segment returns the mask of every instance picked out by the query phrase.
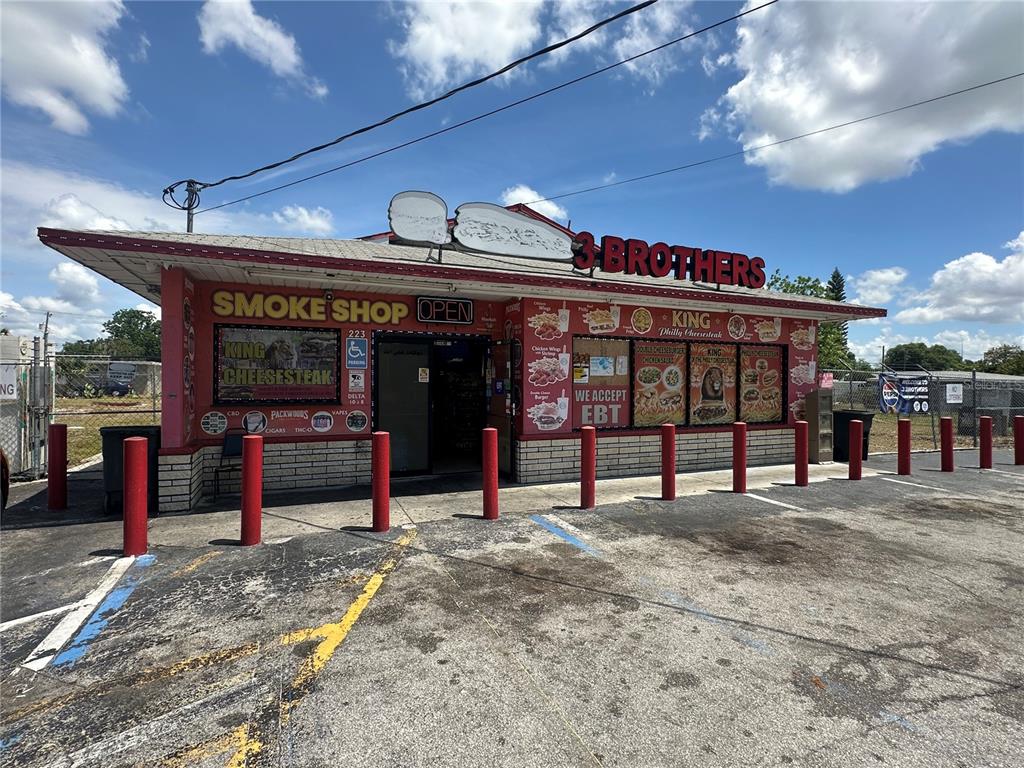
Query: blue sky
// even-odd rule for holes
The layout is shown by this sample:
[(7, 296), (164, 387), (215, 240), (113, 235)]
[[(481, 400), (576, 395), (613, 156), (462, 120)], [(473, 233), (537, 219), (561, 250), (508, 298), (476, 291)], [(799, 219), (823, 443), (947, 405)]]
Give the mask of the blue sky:
[[(34, 227), (182, 230), (185, 215), (161, 205), (160, 189), (186, 176), (208, 181), (250, 169), (352, 129), (492, 69), (626, 6), (579, 0), (575, 2), (447, 3), (3, 3), (2, 256), (1, 312), (12, 331), (29, 334), (50, 308), (58, 341), (93, 336), (113, 308), (139, 305), (140, 299), (36, 243)], [(670, 50), (423, 144), (248, 203), (197, 216), (197, 231), (347, 238), (384, 230), (389, 197), (404, 189), (432, 189), (454, 206), (472, 200), (516, 203), (722, 154), (1024, 71), (1024, 5), (1017, 3), (874, 4), (780, 3)], [(876, 360), (881, 346), (912, 340), (944, 343), (975, 359), (992, 343), (1024, 343), (1024, 83), (1024, 79), (738, 159), (537, 207), (582, 229), (748, 253), (787, 273), (827, 276), (836, 265), (847, 276), (849, 298), (890, 308), (888, 320), (851, 325), (851, 343), (860, 356)], [(662, 2), (510, 76), (280, 171), (204, 192), (203, 204), (216, 204), (372, 152), (548, 87), (735, 13), (741, 3)]]

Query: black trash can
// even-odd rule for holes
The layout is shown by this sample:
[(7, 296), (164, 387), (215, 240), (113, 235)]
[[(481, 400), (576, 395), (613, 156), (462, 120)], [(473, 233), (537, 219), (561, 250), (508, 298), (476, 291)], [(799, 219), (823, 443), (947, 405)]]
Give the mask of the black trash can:
[(158, 509), (158, 460), (161, 430), (159, 426), (112, 426), (100, 428), (102, 447), (104, 487), (104, 513), (110, 515), (123, 515), (123, 483), (124, 479), (123, 442), (127, 437), (145, 437), (148, 441), (147, 449), (148, 479), (148, 512), (150, 516), (156, 516)]
[(834, 461), (849, 462), (849, 446), (850, 422), (854, 420), (861, 420), (863, 424), (862, 459), (867, 461), (869, 448), (869, 438), (874, 412), (870, 411), (854, 411), (834, 410), (833, 415), (833, 432), (834, 436), (833, 453)]

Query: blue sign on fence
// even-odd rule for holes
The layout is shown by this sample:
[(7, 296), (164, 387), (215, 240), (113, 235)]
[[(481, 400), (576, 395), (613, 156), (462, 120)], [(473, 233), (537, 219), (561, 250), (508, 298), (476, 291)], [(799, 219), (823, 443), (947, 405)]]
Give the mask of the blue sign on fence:
[(904, 414), (927, 413), (929, 409), (929, 381), (927, 377), (901, 377), (885, 374), (878, 374), (878, 388), (879, 410), (883, 413), (900, 413)]
[(346, 338), (345, 352), (347, 369), (366, 369), (368, 364), (368, 340), (365, 338), (358, 338), (350, 336)]

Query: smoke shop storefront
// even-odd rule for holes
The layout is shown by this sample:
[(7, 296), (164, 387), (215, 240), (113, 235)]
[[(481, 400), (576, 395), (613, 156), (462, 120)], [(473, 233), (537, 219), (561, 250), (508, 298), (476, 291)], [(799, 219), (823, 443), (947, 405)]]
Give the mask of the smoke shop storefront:
[[(741, 419), (750, 425), (750, 462), (767, 464), (792, 460), (792, 423), (803, 415), (805, 396), (817, 386), (816, 353), (820, 323), (884, 316), (884, 310), (774, 293), (763, 289), (763, 262), (733, 254), (663, 246), (573, 233), (521, 206), (511, 213), (563, 248), (564, 261), (510, 253), (497, 242), (472, 249), (466, 234), (459, 250), (443, 250), (430, 241), (403, 245), (393, 231), (363, 240), (310, 240), (170, 234), (39, 230), (42, 242), (162, 306), (163, 403), (160, 458), (160, 508), (165, 511), (190, 509), (212, 493), (216, 474), (222, 493), (238, 489), (239, 471), (221, 466), (226, 435), (245, 433), (265, 436), (265, 488), (305, 490), (370, 482), (370, 432), (383, 429), (391, 434), (393, 473), (417, 476), (479, 471), (483, 427), (498, 429), (500, 468), (507, 479), (527, 483), (573, 479), (578, 475), (579, 429), (590, 424), (598, 429), (599, 477), (654, 473), (659, 467), (659, 424), (676, 423), (679, 471), (728, 466), (731, 422)], [(717, 274), (700, 274), (705, 253)]]

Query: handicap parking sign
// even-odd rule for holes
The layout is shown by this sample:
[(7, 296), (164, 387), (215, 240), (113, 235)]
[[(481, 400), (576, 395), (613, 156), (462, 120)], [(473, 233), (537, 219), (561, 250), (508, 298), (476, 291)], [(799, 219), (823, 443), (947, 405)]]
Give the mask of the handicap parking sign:
[(345, 351), (346, 349), (346, 369), (367, 369), (368, 351), (367, 339), (349, 336), (346, 340)]

